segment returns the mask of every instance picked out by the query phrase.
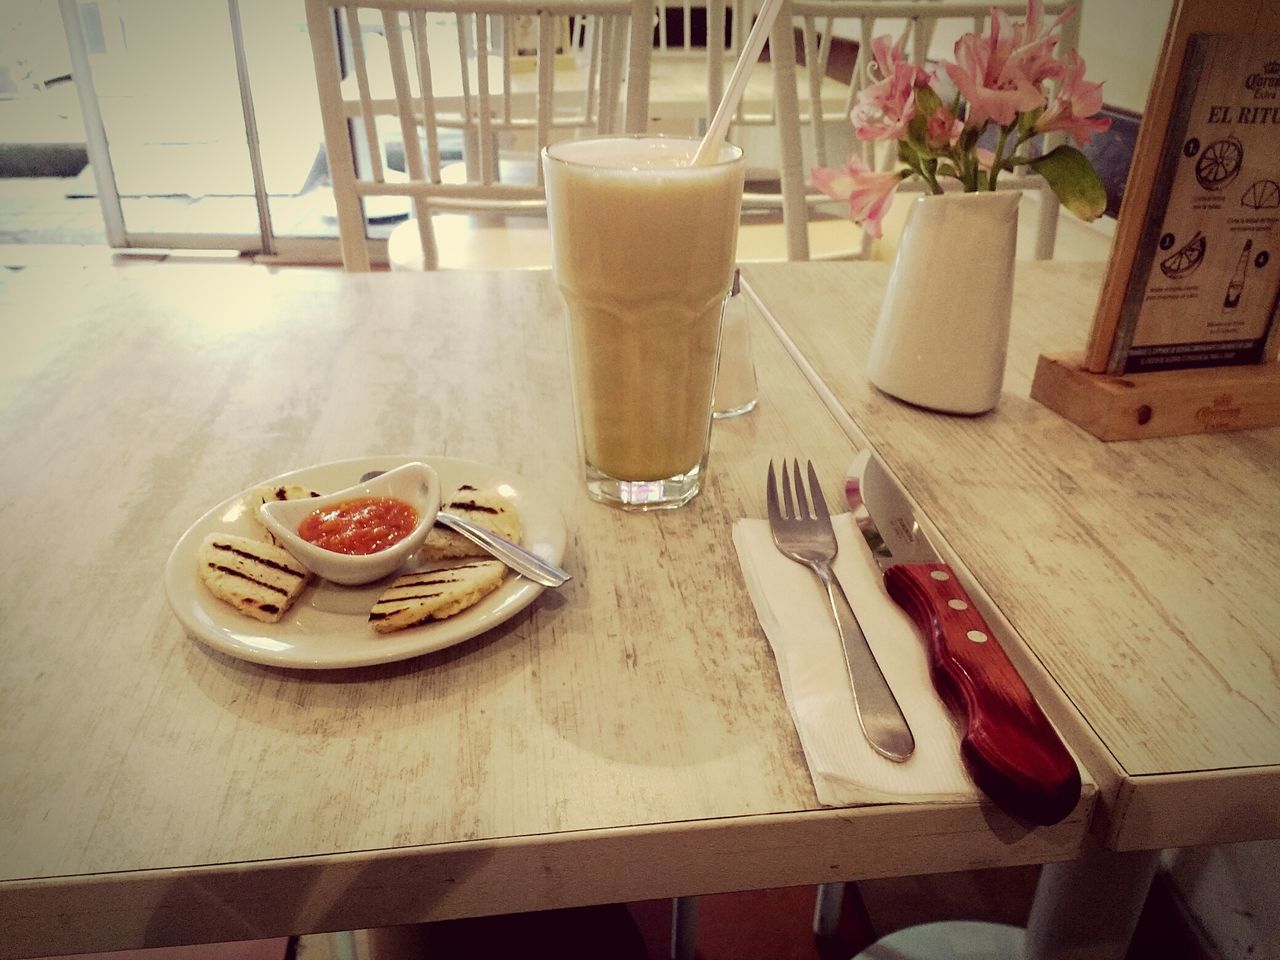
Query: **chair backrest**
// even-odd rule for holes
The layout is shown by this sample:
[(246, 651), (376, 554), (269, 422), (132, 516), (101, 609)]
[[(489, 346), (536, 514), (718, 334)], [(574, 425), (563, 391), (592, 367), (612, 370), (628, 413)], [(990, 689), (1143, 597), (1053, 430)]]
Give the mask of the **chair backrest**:
[[(725, 87), (759, 13), (764, 0), (654, 0), (653, 82), (650, 94), (650, 129), (660, 133), (701, 134), (718, 106)], [(748, 181), (743, 199), (743, 229), (739, 234), (739, 255), (744, 259), (777, 259), (782, 247), (781, 198), (778, 189), (780, 160), (773, 55), (766, 52), (748, 76), (745, 92), (729, 124), (728, 139), (745, 150)], [(829, 115), (838, 115), (847, 98), (845, 85), (828, 77), (811, 75), (791, 57), (789, 69), (793, 83), (821, 98)], [(792, 29), (781, 21), (791, 19), (784, 13), (776, 23), (768, 47), (795, 44)], [(799, 100), (796, 110), (807, 128), (807, 99)]]
[[(783, 216), (787, 231), (787, 259), (809, 259), (808, 225), (811, 209), (829, 200), (808, 187), (809, 166), (835, 166), (847, 159), (847, 141), (835, 149), (829, 141), (832, 119), (845, 128), (856, 96), (869, 82), (867, 66), (872, 62), (872, 40), (878, 34), (910, 35), (904, 49), (911, 62), (922, 66), (938, 55), (950, 56), (951, 46), (962, 33), (983, 31), (994, 7), (1017, 19), (1026, 12), (1026, 0), (983, 0), (979, 2), (955, 2), (939, 0), (785, 0), (779, 19), (787, 18), (792, 28), (798, 25), (809, 81), (805, 100), (796, 95), (795, 50), (790, 44), (772, 43), (776, 103), (779, 116)], [(844, 35), (856, 35), (858, 48), (846, 102), (833, 118), (816, 84), (828, 71), (837, 21)], [(1043, 178), (1026, 170), (1002, 180), (998, 188), (1039, 191), (1040, 199), (1034, 256), (1038, 259), (1052, 258), (1057, 229), (1059, 202)], [(1077, 14), (1064, 24), (1056, 53), (1060, 58), (1078, 46), (1082, 0), (1044, 0), (1044, 15), (1052, 19), (1073, 5)], [(858, 144), (863, 160), (876, 169), (891, 169), (896, 160), (896, 144), (863, 141)], [(1066, 138), (1062, 133), (1046, 134), (1041, 148), (1047, 152)], [(812, 142), (812, 155), (803, 152), (801, 127), (807, 122)], [(864, 233), (859, 256), (870, 257), (871, 239)], [(924, 189), (920, 183), (909, 181), (901, 189)]]
[(671, 62), (685, 61), (692, 67), (705, 66), (705, 74), (695, 71), (673, 75), (673, 79), (687, 80), (706, 95), (697, 118), (705, 122), (713, 114), (722, 96), (725, 82), (735, 63), (762, 0), (654, 0), (653, 55), (662, 68), (670, 69)]
[[(307, 16), (345, 268), (368, 271), (370, 256), (363, 200), (377, 196), (408, 197), (414, 208), (426, 269), (435, 268), (439, 255), (431, 223), (431, 210), (546, 210), (539, 153), (550, 141), (588, 133), (640, 132), (645, 128), (651, 13), (649, 0), (306, 0)], [(523, 154), (524, 164), (508, 163), (509, 149)], [(403, 171), (391, 169), (390, 156), (402, 154)]]

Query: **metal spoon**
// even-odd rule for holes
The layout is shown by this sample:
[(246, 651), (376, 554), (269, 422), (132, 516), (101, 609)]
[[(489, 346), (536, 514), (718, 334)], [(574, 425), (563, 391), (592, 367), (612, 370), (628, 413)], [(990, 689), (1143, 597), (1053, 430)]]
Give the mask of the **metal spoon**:
[[(436, 517), (437, 522), (453, 530), (475, 543), (491, 555), (505, 563), (517, 572), (544, 586), (557, 587), (571, 579), (571, 575), (566, 571), (507, 539), (475, 524), (463, 517), (441, 508)], [(361, 482), (366, 482), (385, 471), (371, 471), (361, 476)]]

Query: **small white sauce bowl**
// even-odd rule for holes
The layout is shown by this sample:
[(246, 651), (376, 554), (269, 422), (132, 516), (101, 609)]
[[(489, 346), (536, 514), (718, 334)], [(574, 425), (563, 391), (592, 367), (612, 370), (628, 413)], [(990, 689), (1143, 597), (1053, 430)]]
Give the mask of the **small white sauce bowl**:
[[(440, 507), (441, 487), (437, 472), (426, 463), (415, 462), (403, 465), (364, 482), (324, 496), (292, 500), (268, 501), (260, 506), (259, 515), (265, 526), (295, 558), (317, 575), (332, 582), (345, 585), (365, 584), (386, 577), (398, 569), (422, 546), (434, 523)], [(324, 549), (302, 538), (297, 532), (300, 524), (312, 513), (347, 500), (369, 497), (390, 497), (409, 503), (417, 513), (418, 521), (411, 533), (386, 549), (368, 555), (350, 555)]]

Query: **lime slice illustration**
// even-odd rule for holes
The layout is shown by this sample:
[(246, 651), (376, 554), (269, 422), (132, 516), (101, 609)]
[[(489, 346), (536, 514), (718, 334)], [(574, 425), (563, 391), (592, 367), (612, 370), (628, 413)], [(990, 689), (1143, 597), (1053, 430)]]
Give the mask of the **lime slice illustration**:
[(1188, 275), (1198, 268), (1203, 261), (1206, 249), (1206, 238), (1198, 231), (1189, 241), (1171, 255), (1160, 262), (1160, 269), (1168, 277), (1172, 279), (1179, 279)]
[(1243, 146), (1234, 136), (1211, 142), (1204, 150), (1196, 161), (1195, 172), (1197, 180), (1203, 188), (1210, 190), (1221, 190), (1233, 181), (1239, 174), (1243, 159)]
[(1263, 179), (1255, 182), (1246, 190), (1241, 199), (1241, 205), (1255, 209), (1261, 209), (1280, 208), (1280, 184), (1273, 180)]

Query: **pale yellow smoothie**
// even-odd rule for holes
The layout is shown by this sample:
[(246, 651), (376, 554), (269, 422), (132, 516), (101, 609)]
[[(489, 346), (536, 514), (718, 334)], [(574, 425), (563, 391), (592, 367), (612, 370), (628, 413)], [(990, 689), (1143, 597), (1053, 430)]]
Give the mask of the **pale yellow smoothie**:
[(740, 149), (727, 145), (716, 164), (690, 167), (697, 140), (651, 137), (590, 139), (564, 142), (548, 148), (545, 165), (555, 275), (570, 311), (569, 336), (582, 441), (588, 466), (622, 481), (652, 481), (688, 474), (705, 464), (723, 302), (731, 282), (744, 173)]

